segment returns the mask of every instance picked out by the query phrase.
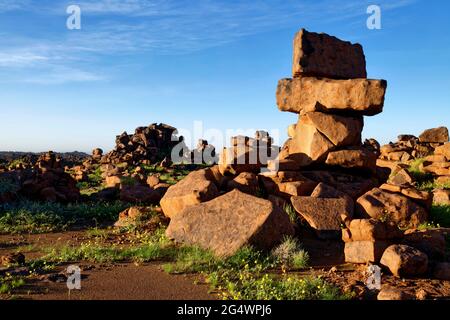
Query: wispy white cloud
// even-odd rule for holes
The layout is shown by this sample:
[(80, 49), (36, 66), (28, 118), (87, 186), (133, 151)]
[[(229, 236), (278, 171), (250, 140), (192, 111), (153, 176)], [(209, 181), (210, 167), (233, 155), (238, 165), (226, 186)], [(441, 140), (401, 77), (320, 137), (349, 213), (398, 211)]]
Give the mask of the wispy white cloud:
[[(365, 15), (367, 6), (373, 2), (369, 0), (353, 0), (349, 1), (331, 0), (302, 1), (296, 0), (261, 0), (255, 1), (199, 0), (87, 0), (58, 2), (42, 0), (37, 1), (25, 0), (0, 0), (0, 12), (15, 10), (28, 10), (33, 13), (38, 10), (45, 15), (66, 15), (65, 6), (72, 4), (80, 5), (82, 12), (82, 31), (68, 31), (62, 23), (60, 30), (51, 30), (51, 38), (46, 34), (36, 37), (21, 38), (13, 43), (11, 41), (21, 36), (16, 33), (0, 35), (0, 68), (37, 68), (49, 70), (48, 83), (69, 82), (71, 73), (73, 81), (99, 81), (105, 78), (81, 70), (79, 61), (87, 63), (98, 60), (105, 56), (112, 56), (137, 52), (155, 52), (161, 54), (183, 54), (226, 44), (248, 36), (276, 29), (316, 22), (329, 23), (333, 21), (342, 21)], [(409, 5), (418, 0), (400, 0), (394, 1), (378, 0), (384, 10), (393, 10)]]
[(74, 68), (68, 67), (58, 66), (54, 66), (47, 70), (43, 71), (36, 74), (33, 74), (22, 80), (26, 83), (38, 84), (43, 85), (56, 85), (69, 83), (84, 82), (91, 82), (102, 81), (106, 80), (106, 77), (92, 72)]
[(28, 66), (33, 65), (37, 62), (47, 61), (49, 57), (47, 57), (29, 52), (0, 52), (0, 67), (24, 67)]
[(0, 13), (3, 12), (5, 12), (29, 8), (31, 2), (29, 1), (31, 0), (0, 0)]

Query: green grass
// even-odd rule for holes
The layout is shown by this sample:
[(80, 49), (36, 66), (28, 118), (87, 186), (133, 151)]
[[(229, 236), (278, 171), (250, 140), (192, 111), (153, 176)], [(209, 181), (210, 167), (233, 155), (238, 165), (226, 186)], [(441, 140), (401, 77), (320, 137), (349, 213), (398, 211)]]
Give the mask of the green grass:
[(415, 160), (410, 163), (409, 171), (416, 181), (417, 188), (422, 191), (426, 191), (430, 192), (436, 189), (450, 189), (450, 183), (440, 184), (442, 183), (436, 183), (433, 174), (429, 173), (425, 173), (420, 170), (420, 166), (425, 162), (425, 159), (421, 158)]
[(18, 186), (12, 181), (8, 179), (4, 178), (0, 178), (0, 194), (8, 192), (14, 193), (18, 191)]
[(287, 203), (286, 203), (283, 208), (283, 210), (287, 213), (292, 224), (297, 225), (298, 225), (300, 221), (298, 213), (296, 211), (292, 205), (293, 204)]
[(430, 216), (429, 220), (433, 222), (435, 224), (437, 224), (441, 227), (450, 228), (450, 206), (448, 205), (433, 205), (431, 210), (430, 212)]
[(121, 202), (108, 203), (104, 202), (88, 203), (66, 204), (36, 202), (23, 200), (17, 203), (0, 205), (0, 233), (41, 233), (65, 230), (74, 225), (96, 225), (100, 223), (111, 222), (117, 220), (118, 214), (128, 206)]
[(239, 273), (239, 281), (226, 280), (224, 290), (222, 294), (222, 298), (228, 300), (346, 300), (351, 299), (352, 295), (343, 295), (339, 289), (327, 283), (322, 279), (318, 277), (311, 277), (301, 278), (284, 275), (280, 277), (268, 274), (261, 276), (255, 275), (251, 270), (244, 270)]
[[(153, 261), (164, 261), (163, 269), (170, 274), (191, 273), (202, 274), (213, 290), (219, 293), (220, 297), (224, 299), (261, 299), (265, 300), (278, 299), (287, 299), (294, 300), (305, 299), (309, 300), (316, 299), (333, 300), (350, 299), (350, 296), (342, 295), (339, 289), (326, 283), (322, 279), (315, 277), (301, 278), (295, 275), (290, 276), (286, 272), (285, 265), (303, 268), (307, 266), (307, 254), (296, 240), (288, 238), (278, 247), (270, 253), (265, 253), (250, 247), (244, 247), (231, 257), (224, 259), (216, 257), (212, 252), (193, 246), (179, 246), (168, 240), (164, 234), (165, 229), (161, 228), (151, 234), (140, 234), (133, 246), (117, 245), (110, 245), (103, 243), (98, 239), (84, 243), (77, 247), (64, 246), (58, 249), (52, 248), (40, 261), (46, 261), (48, 265), (82, 261), (96, 263), (129, 262), (136, 262), (141, 263)], [(280, 267), (282, 272), (280, 276)]]
[(0, 294), (6, 294), (10, 295), (12, 294), (18, 289), (22, 287), (26, 284), (25, 280), (21, 277), (11, 276), (5, 275), (7, 276), (0, 276)]

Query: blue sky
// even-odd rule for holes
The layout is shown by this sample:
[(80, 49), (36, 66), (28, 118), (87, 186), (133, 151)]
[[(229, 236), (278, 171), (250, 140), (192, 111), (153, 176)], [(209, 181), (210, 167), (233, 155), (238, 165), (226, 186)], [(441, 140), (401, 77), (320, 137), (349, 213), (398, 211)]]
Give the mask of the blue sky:
[[(164, 122), (180, 128), (193, 129), (194, 121), (203, 121), (204, 129), (264, 129), (281, 131), (280, 142), (285, 139), (287, 125), (296, 122), (297, 115), (278, 111), (275, 101), (277, 80), (291, 76), (292, 37), (302, 27), (311, 31), (328, 33), (364, 46), (370, 78), (382, 78), (389, 81), (384, 114), (367, 118), (363, 137), (374, 137), (384, 144), (401, 133), (419, 134), (427, 128), (450, 124), (450, 22), (448, 18), (450, 1), (399, 0), (395, 1), (333, 0), (257, 0), (253, 1), (207, 0), (178, 1), (174, 0), (101, 0), (97, 1), (13, 0), (0, 0), (0, 150), (37, 151), (89, 151), (98, 146), (108, 150), (112, 148), (116, 134), (155, 122)], [(367, 7), (372, 4), (380, 5), (382, 12), (382, 30), (370, 30), (366, 27)], [(67, 5), (78, 4), (82, 11), (82, 30), (67, 30)]]

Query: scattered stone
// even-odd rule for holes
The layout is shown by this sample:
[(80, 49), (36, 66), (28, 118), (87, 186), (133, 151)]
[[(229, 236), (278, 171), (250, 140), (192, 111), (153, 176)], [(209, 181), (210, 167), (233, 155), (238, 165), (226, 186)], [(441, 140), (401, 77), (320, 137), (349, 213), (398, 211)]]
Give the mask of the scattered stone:
[(212, 250), (217, 256), (226, 257), (232, 255), (245, 245), (252, 245), (259, 249), (270, 249), (282, 241), (283, 237), (294, 234), (294, 229), (286, 213), (269, 201), (234, 190), (213, 200), (196, 205), (187, 207), (181, 212), (173, 216), (166, 233), (169, 238), (188, 245), (197, 245), (203, 248)]
[(377, 297), (378, 300), (391, 301), (393, 301), (412, 300), (411, 296), (400, 289), (392, 287), (384, 287), (379, 293)]
[(416, 291), (416, 299), (422, 301), (427, 300), (429, 295), (424, 289), (420, 289)]
[(149, 187), (153, 188), (157, 185), (160, 184), (160, 180), (158, 176), (156, 175), (150, 175), (149, 177), (148, 175), (146, 182)]
[(0, 261), (2, 265), (6, 266), (15, 265), (19, 265), (21, 266), (25, 264), (25, 256), (21, 253), (12, 253), (8, 254), (1, 256)]
[(119, 218), (113, 226), (120, 228), (138, 225), (150, 225), (152, 224), (157, 226), (162, 225), (168, 225), (168, 219), (158, 216), (153, 215), (154, 209), (150, 207), (132, 207), (127, 209), (126, 209), (119, 214)]
[(428, 266), (428, 258), (426, 254), (412, 247), (405, 245), (392, 245), (384, 252), (382, 257), (380, 263), (391, 271), (393, 275), (398, 277), (417, 276), (421, 275), (427, 272)]

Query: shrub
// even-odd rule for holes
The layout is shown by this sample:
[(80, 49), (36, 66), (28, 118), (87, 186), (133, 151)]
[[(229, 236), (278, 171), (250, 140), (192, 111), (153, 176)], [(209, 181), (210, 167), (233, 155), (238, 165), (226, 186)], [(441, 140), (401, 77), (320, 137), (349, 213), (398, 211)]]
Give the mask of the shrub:
[(303, 250), (301, 245), (297, 239), (291, 237), (287, 237), (283, 242), (272, 251), (272, 256), (281, 264), (286, 267), (303, 268), (307, 267), (309, 259), (308, 253)]

